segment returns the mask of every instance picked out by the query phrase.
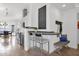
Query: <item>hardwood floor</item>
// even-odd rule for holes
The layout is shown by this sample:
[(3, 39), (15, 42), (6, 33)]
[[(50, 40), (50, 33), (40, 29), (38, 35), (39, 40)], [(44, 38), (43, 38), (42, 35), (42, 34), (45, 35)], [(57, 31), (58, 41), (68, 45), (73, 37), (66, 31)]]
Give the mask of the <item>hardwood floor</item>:
[[(61, 54), (59, 54), (55, 51), (52, 53), (48, 55), (49, 54), (44, 54), (43, 52), (42, 56), (79, 56), (79, 49), (75, 50), (77, 49), (67, 48), (69, 47), (65, 48), (64, 47), (61, 51), (60, 49)], [(39, 50), (38, 52), (35, 48), (34, 51), (32, 48), (31, 52), (32, 53), (28, 55), (37, 56), (41, 56), (41, 54)]]
[(77, 49), (67, 48), (69, 47), (65, 48), (65, 47), (61, 50), (60, 51), (61, 54), (58, 54), (56, 51), (50, 54), (52, 57), (52, 55), (55, 56), (79, 56), (79, 49), (75, 50)]
[(79, 56), (79, 49), (75, 50), (77, 49), (68, 48), (64, 48), (60, 51), (61, 53), (62, 54), (58, 54), (56, 51), (52, 53), (49, 55), (45, 53), (41, 53), (39, 49), (38, 48), (30, 49), (28, 52), (24, 51), (23, 47), (22, 47), (17, 44), (16, 43), (16, 39), (15, 41), (16, 37), (12, 37), (12, 38), (13, 39), (9, 38), (8, 37), (9, 41), (8, 43), (2, 43), (5, 42), (1, 39), (3, 38), (0, 38), (0, 56)]

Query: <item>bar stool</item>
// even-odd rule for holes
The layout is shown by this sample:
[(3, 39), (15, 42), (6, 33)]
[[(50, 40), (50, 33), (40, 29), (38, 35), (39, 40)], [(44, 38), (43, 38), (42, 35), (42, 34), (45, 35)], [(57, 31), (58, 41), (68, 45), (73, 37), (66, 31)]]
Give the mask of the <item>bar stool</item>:
[(33, 41), (33, 48), (34, 46), (35, 41), (34, 43), (35, 40), (35, 36), (34, 33), (29, 33), (29, 46), (31, 49), (31, 41)]
[(64, 49), (63, 48), (63, 47), (67, 47), (68, 43), (71, 42), (67, 39), (67, 35), (66, 34), (62, 34), (59, 38), (60, 40), (59, 41), (54, 43), (54, 46), (59, 48), (56, 49), (56, 51), (59, 55), (63, 55), (62, 54), (60, 50)]
[(48, 54), (49, 52), (49, 41), (46, 39), (42, 37), (42, 33), (37, 33), (35, 34), (36, 38), (35, 36), (35, 41), (36, 45), (38, 42), (40, 45), (40, 51), (42, 55), (43, 45), (47, 43), (48, 43)]

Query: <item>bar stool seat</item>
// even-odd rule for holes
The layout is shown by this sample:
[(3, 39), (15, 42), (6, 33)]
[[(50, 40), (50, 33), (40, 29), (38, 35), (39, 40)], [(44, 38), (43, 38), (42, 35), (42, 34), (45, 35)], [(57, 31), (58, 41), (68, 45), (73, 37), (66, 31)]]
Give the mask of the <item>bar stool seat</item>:
[[(30, 33), (30, 37), (29, 35), (30, 39), (28, 40), (33, 42), (33, 49), (34, 47), (38, 47), (37, 44), (39, 44), (40, 48), (39, 46), (40, 50), (41, 54), (42, 54), (43, 46), (44, 44), (48, 44), (48, 54), (49, 52), (49, 41), (47, 39), (43, 38), (41, 33)], [(31, 46), (31, 43), (30, 44)]]
[[(48, 44), (48, 54), (49, 52), (49, 43), (48, 39), (43, 38), (41, 33), (36, 33), (35, 36), (36, 36), (35, 39), (35, 43), (39, 43), (40, 45), (40, 49), (43, 50), (43, 46), (44, 44)], [(42, 54), (42, 51), (41, 52)]]
[(36, 40), (35, 38), (35, 42), (40, 43), (47, 43), (49, 41), (47, 39), (41, 38), (42, 39), (37, 38)]

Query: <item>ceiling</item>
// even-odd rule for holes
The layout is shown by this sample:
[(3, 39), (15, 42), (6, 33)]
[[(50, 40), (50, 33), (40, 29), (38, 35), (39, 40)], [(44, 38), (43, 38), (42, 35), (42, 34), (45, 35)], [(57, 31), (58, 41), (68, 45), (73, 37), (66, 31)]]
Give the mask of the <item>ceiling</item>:
[[(29, 3), (0, 3), (0, 20), (11, 19), (21, 19), (22, 15), (22, 11), (25, 7), (26, 8), (28, 9), (31, 4)], [(62, 11), (65, 11), (70, 9), (79, 8), (79, 3), (51, 3), (52, 5), (53, 6), (57, 8)], [(6, 16), (5, 17), (6, 12), (5, 9), (7, 8), (8, 15)], [(65, 7), (62, 6), (65, 5)], [(39, 4), (40, 4), (40, 3), (39, 2)]]
[(52, 3), (52, 6), (56, 7), (62, 11), (65, 11), (76, 8), (79, 8), (79, 3)]
[[(27, 8), (29, 8), (29, 4), (28, 3), (24, 4), (26, 3), (0, 3), (0, 18), (1, 20), (10, 19), (20, 19), (22, 16), (22, 10), (25, 8), (29, 9)], [(9, 15), (5, 16), (6, 12), (6, 7), (7, 9), (8, 14)]]

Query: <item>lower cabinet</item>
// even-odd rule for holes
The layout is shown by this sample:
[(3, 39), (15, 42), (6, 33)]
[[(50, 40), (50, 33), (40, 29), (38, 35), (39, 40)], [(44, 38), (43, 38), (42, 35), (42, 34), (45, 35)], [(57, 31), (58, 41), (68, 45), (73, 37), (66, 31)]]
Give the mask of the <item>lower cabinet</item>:
[(18, 32), (16, 36), (17, 38), (17, 42), (20, 46), (24, 47), (24, 35), (21, 31), (19, 34)]

